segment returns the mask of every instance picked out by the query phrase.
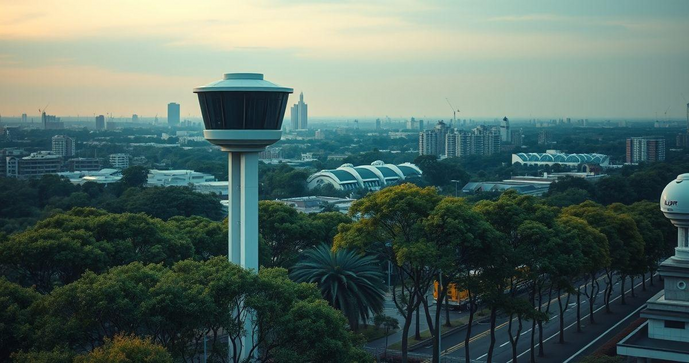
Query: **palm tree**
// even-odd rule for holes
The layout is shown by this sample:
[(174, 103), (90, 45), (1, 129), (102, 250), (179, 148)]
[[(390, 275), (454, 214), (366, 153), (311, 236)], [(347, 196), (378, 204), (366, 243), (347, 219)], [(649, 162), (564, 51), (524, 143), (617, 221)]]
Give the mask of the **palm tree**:
[(315, 283), (320, 290), (322, 297), (346, 316), (352, 329), (357, 329), (359, 320), (367, 321), (372, 315), (379, 313), (383, 310), (385, 288), (383, 281), (384, 276), (376, 259), (372, 256), (362, 256), (351, 250), (343, 250), (331, 251), (327, 245), (323, 244), (303, 253), (302, 260), (294, 266), (290, 275), (293, 280), (297, 282)]

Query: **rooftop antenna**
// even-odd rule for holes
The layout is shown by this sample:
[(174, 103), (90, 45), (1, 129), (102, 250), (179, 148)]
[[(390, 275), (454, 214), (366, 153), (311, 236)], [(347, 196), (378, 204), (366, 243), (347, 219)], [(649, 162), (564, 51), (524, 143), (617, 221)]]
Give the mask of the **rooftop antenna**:
[[(450, 102), (448, 98), (446, 98), (446, 100), (448, 104), (451, 108), (453, 111), (453, 124), (456, 123), (456, 113), (461, 111), (459, 109), (455, 109), (455, 108)], [(452, 125), (451, 126), (452, 128)]]

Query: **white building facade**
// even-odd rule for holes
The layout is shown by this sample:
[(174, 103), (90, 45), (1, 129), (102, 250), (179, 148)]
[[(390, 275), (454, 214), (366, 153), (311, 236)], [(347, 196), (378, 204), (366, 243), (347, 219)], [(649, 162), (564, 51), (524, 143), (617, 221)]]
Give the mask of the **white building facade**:
[(422, 172), (416, 165), (409, 163), (405, 163), (397, 165), (391, 164), (387, 164), (379, 160), (370, 165), (354, 166), (351, 164), (344, 164), (336, 169), (332, 170), (323, 170), (311, 175), (307, 180), (308, 188), (312, 189), (330, 184), (337, 190), (352, 190), (359, 189), (378, 190), (388, 185), (393, 185), (404, 181), (417, 179), (422, 176)]

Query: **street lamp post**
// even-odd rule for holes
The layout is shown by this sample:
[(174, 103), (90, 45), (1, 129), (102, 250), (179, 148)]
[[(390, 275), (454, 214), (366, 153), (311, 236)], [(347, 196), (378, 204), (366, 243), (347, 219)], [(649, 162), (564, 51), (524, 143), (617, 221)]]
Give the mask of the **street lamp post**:
[[(197, 93), (205, 127), (204, 136), (208, 141), (221, 147), (223, 151), (228, 152), (228, 202), (228, 257), (230, 261), (254, 272), (258, 270), (258, 153), (281, 138), (281, 129), (288, 98), (293, 89), (279, 86), (264, 79), (262, 74), (252, 73), (228, 73), (220, 80), (201, 87), (194, 88), (193, 92)], [(252, 315), (249, 311), (244, 318), (245, 335), (242, 339), (241, 359), (249, 358), (249, 352), (254, 340)]]
[(455, 197), (458, 197), (458, 183), (462, 182), (459, 180), (451, 180), (451, 182), (455, 184)]

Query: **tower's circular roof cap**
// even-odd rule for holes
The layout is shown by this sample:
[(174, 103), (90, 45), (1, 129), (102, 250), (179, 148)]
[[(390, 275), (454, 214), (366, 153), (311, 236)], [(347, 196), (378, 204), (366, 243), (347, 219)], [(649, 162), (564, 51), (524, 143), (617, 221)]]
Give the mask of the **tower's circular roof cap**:
[(660, 206), (661, 210), (666, 213), (681, 214), (689, 214), (689, 173), (685, 173), (677, 176), (677, 178), (669, 183), (664, 189), (661, 195)]
[(212, 82), (206, 85), (194, 88), (193, 93), (206, 92), (240, 92), (244, 91), (263, 92), (276, 92), (293, 93), (293, 88), (283, 87), (269, 81), (265, 80), (263, 74), (259, 73), (227, 73), (223, 75), (223, 79), (218, 81)]

